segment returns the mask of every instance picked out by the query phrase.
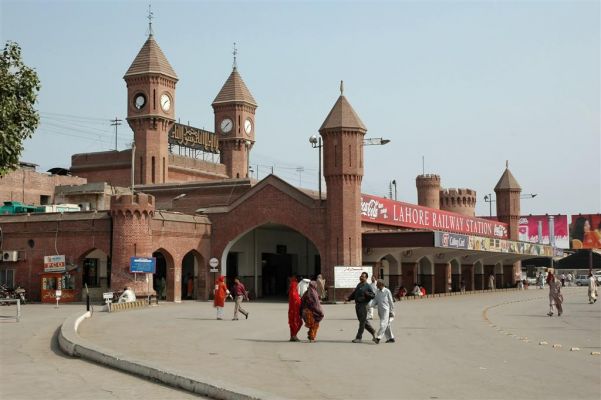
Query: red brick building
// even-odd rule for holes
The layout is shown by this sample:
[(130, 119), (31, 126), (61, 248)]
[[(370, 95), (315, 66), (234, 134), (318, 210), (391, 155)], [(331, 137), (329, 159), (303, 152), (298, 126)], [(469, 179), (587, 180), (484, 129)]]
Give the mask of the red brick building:
[[(288, 275), (313, 276), (321, 272), (330, 286), (335, 282), (334, 267), (370, 265), (391, 287), (421, 282), (429, 292), (446, 292), (463, 286), (468, 290), (486, 289), (485, 278), (494, 273), (497, 288), (513, 284), (520, 267), (514, 263), (536, 251), (549, 253), (549, 248), (535, 248), (516, 242), (521, 189), (507, 168), (496, 187), (499, 223), (473, 218), (477, 193), (469, 189), (441, 189), (438, 175), (417, 176), (419, 206), (390, 202), (391, 212), (385, 216), (381, 209), (364, 211), (361, 189), (364, 167), (364, 136), (368, 130), (342, 92), (319, 128), (323, 150), (323, 172), (327, 187), (326, 197), (293, 186), (273, 174), (258, 182), (249, 179), (249, 156), (256, 139), (256, 102), (235, 66), (212, 103), (214, 114), (214, 133), (175, 124), (177, 75), (151, 34), (125, 74), (128, 123), (134, 133), (135, 149), (72, 155), (71, 177), (55, 190), (63, 199), (91, 205), (92, 212), (0, 216), (3, 250), (17, 252), (17, 260), (0, 262), (0, 281), (25, 286), (33, 299), (40, 300), (44, 256), (64, 254), (78, 297), (85, 282), (97, 299), (103, 291), (132, 286), (139, 295), (161, 290), (162, 282), (166, 283), (165, 296), (171, 301), (209, 298), (214, 278), (207, 265), (210, 258), (217, 258), (221, 275), (240, 276), (254, 297), (285, 295)], [(129, 268), (129, 257), (156, 257), (156, 274), (131, 274)], [(20, 174), (1, 189), (2, 201), (15, 192)], [(217, 161), (191, 156), (200, 148), (210, 152)], [(174, 145), (198, 146), (194, 150), (175, 155)], [(408, 213), (386, 218), (404, 207)], [(37, 204), (34, 191), (26, 199)], [(194, 284), (192, 294), (187, 289), (190, 278)], [(447, 221), (457, 221), (458, 227), (446, 225)], [(108, 195), (108, 188), (121, 194)], [(407, 222), (415, 216), (418, 222)]]

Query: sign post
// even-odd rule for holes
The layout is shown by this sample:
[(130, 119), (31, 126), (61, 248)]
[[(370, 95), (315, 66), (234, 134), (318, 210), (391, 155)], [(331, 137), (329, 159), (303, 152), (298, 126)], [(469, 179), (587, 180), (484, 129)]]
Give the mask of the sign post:
[[(215, 282), (216, 278), (216, 274), (218, 271), (219, 261), (217, 258), (213, 257), (209, 260), (210, 271), (213, 275), (213, 282)], [(209, 292), (212, 293), (213, 291)]]
[(55, 292), (56, 302), (56, 306), (55, 308), (59, 309), (59, 302), (62, 295), (62, 290), (56, 290)]

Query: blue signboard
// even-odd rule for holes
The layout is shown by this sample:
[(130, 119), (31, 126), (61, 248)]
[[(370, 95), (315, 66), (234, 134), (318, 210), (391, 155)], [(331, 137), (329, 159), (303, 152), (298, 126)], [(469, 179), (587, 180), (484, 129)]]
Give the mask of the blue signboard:
[(156, 258), (154, 257), (149, 258), (145, 257), (130, 257), (130, 273), (155, 273), (156, 269)]

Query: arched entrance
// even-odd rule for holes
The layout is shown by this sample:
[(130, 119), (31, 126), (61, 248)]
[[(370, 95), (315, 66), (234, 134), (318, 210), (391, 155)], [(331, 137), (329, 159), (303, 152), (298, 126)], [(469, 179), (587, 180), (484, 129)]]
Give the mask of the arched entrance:
[(185, 255), (182, 260), (182, 268), (181, 295), (182, 299), (194, 300), (198, 298), (198, 291), (200, 286), (199, 281), (199, 265), (202, 265), (202, 256), (196, 251), (192, 250)]
[(167, 260), (164, 254), (160, 251), (156, 251), (151, 255), (156, 258), (156, 270), (153, 276), (153, 289), (156, 291), (158, 299), (165, 300), (167, 296)]
[(461, 266), (460, 262), (456, 259), (452, 259), (450, 262), (451, 268), (451, 290), (449, 291), (460, 291), (462, 285), (461, 284), (462, 279), (461, 270)]
[(419, 285), (425, 288), (427, 294), (434, 293), (434, 266), (431, 260), (427, 257), (422, 257), (417, 264), (417, 281)]
[(321, 258), (319, 252), (313, 242), (297, 231), (281, 224), (267, 223), (254, 228), (244, 233), (229, 243), (222, 254), (221, 267), (221, 273), (227, 276), (228, 287), (232, 284), (234, 278), (238, 276), (253, 297), (272, 298), (283, 298), (287, 297), (288, 279), (292, 274), (300, 277), (314, 279), (321, 270)]

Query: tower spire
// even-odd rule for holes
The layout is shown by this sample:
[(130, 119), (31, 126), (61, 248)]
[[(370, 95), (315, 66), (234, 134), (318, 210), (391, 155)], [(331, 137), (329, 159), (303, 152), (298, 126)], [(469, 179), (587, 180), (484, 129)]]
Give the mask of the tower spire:
[(152, 25), (153, 13), (151, 9), (151, 3), (149, 3), (148, 8), (148, 14), (147, 18), (149, 22), (148, 31), (148, 35), (149, 37), (153, 35)]
[(232, 51), (233, 57), (233, 69), (236, 70), (237, 68), (237, 53), (236, 42), (234, 42), (233, 45), (233, 53)]
[(340, 95), (343, 96), (344, 87), (343, 82), (343, 80), (341, 80), (340, 83)]

